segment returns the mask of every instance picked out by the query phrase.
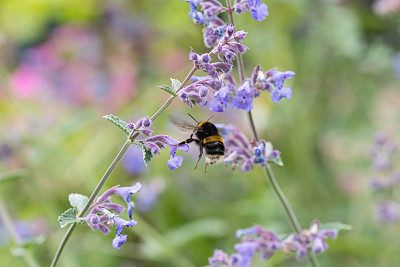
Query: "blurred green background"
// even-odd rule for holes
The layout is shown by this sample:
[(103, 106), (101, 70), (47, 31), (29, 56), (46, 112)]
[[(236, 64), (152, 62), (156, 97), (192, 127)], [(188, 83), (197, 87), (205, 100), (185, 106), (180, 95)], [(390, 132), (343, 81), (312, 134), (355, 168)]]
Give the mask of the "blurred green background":
[[(186, 55), (192, 46), (199, 54), (207, 51), (203, 44), (201, 27), (193, 25), (188, 15), (188, 4), (177, 0), (86, 1), (68, 0), (2, 0), (0, 4), (0, 146), (0, 195), (9, 213), (19, 229), (39, 243), (28, 246), (42, 266), (48, 266), (66, 230), (60, 228), (56, 218), (69, 207), (68, 193), (90, 194), (127, 137), (101, 116), (112, 113), (129, 122), (152, 115), (169, 96), (155, 86), (169, 83), (169, 77), (183, 80), (191, 67)], [(294, 91), (293, 98), (274, 105), (267, 92), (255, 101), (254, 119), (261, 136), (282, 152), (285, 167), (274, 167), (277, 178), (305, 229), (316, 218), (323, 222), (339, 221), (352, 225), (353, 230), (340, 233), (338, 239), (328, 241), (330, 248), (318, 257), (322, 266), (398, 266), (400, 241), (399, 224), (379, 224), (374, 217), (374, 205), (379, 198), (367, 186), (368, 179), (374, 176), (368, 152), (377, 131), (385, 131), (392, 140), (399, 141), (400, 117), (400, 73), (395, 70), (396, 53), (400, 50), (400, 12), (377, 13), (373, 1), (357, 0), (296, 1), (267, 1), (270, 14), (264, 22), (253, 21), (248, 13), (236, 17), (237, 28), (250, 32), (243, 43), (250, 48), (244, 56), (247, 76), (259, 62), (264, 69), (290, 70), (296, 72), (296, 77), (287, 82)], [(179, 266), (205, 266), (215, 248), (234, 253), (235, 230), (259, 224), (275, 232), (290, 233), (290, 227), (279, 204), (258, 168), (246, 174), (225, 168), (223, 164), (209, 167), (206, 175), (201, 169), (193, 170), (197, 156), (196, 147), (185, 158), (182, 167), (172, 172), (166, 164), (170, 154), (165, 150), (145, 169), (138, 163), (137, 152), (132, 149), (108, 180), (105, 189), (115, 185), (130, 186), (138, 181), (152, 189), (156, 201), (133, 212), (138, 226), (127, 229), (128, 241), (116, 252), (111, 245), (113, 234), (105, 237), (82, 224), (77, 227), (59, 261), (59, 266), (133, 266), (138, 267)], [(188, 137), (170, 123), (169, 115), (185, 117), (187, 112), (203, 120), (214, 114), (213, 123), (231, 123), (248, 130), (246, 114), (237, 110), (216, 114), (197, 107), (190, 110), (182, 103), (176, 100), (153, 125), (156, 134), (168, 134), (181, 141)], [(0, 266), (25, 266), (4, 227), (0, 225)], [(260, 261), (256, 255), (252, 266), (307, 266), (307, 261), (298, 262), (292, 257), (279, 252), (266, 262)], [(144, 193), (133, 198), (146, 198)], [(19, 179), (5, 180), (13, 175)]]

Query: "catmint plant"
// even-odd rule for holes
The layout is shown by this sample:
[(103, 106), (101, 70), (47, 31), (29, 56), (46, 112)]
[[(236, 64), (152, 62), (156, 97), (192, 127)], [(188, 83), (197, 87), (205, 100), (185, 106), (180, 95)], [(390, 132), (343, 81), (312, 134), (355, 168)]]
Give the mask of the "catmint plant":
[[(296, 252), (297, 258), (309, 257), (312, 266), (320, 266), (314, 253), (323, 253), (327, 248), (326, 238), (337, 238), (337, 228), (321, 229), (319, 222), (314, 221), (308, 229), (302, 230), (291, 206), (278, 184), (271, 167), (273, 163), (282, 166), (281, 153), (273, 148), (271, 142), (259, 138), (252, 115), (254, 101), (266, 90), (274, 103), (279, 103), (283, 98), (291, 99), (293, 90), (284, 86), (285, 81), (296, 76), (293, 71), (279, 71), (274, 67), (264, 71), (259, 64), (255, 66), (250, 76), (246, 78), (242, 55), (248, 51), (248, 47), (243, 44), (247, 33), (235, 26), (233, 15), (249, 13), (257, 21), (262, 21), (269, 15), (267, 5), (259, 0), (235, 0), (233, 4), (228, 0), (225, 6), (216, 0), (186, 0), (189, 5), (189, 16), (197, 26), (203, 26), (203, 41), (209, 52), (200, 54), (191, 49), (188, 53), (188, 59), (194, 65), (182, 82), (171, 77), (171, 85), (163, 85), (157, 86), (171, 96), (153, 115), (144, 117), (135, 122), (129, 123), (112, 114), (103, 117), (122, 130), (127, 135), (127, 140), (101, 179), (89, 198), (79, 194), (71, 194), (69, 199), (72, 207), (61, 215), (59, 220), (62, 227), (71, 224), (53, 259), (52, 266), (55, 266), (70, 236), (78, 223), (85, 223), (94, 231), (99, 230), (104, 234), (111, 232), (111, 227), (116, 226), (116, 235), (112, 242), (113, 247), (117, 250), (127, 241), (126, 228), (142, 223), (132, 219), (133, 203), (130, 197), (143, 187), (138, 183), (131, 187), (112, 187), (97, 197), (108, 178), (131, 145), (138, 146), (142, 151), (144, 164), (148, 166), (153, 158), (160, 153), (163, 148), (169, 147), (170, 157), (166, 164), (174, 172), (182, 164), (184, 157), (176, 153), (187, 152), (190, 147), (186, 144), (181, 144), (171, 136), (152, 128), (154, 122), (167, 108), (176, 97), (188, 108), (199, 106), (215, 112), (223, 112), (228, 110), (230, 105), (233, 109), (242, 110), (247, 113), (252, 135), (252, 140), (239, 130), (237, 126), (226, 124), (218, 125), (221, 135), (225, 141), (225, 165), (231, 169), (239, 169), (244, 172), (248, 172), (257, 167), (262, 168), (264, 174), (287, 216), (293, 232), (284, 239), (279, 235), (260, 226), (238, 231), (238, 237), (242, 241), (234, 246), (237, 252), (229, 256), (218, 249), (209, 260), (210, 266), (250, 266), (253, 256), (259, 253), (263, 259), (267, 260), (277, 251)], [(129, 220), (122, 219), (124, 207), (111, 201), (113, 195), (121, 195), (127, 206)], [(225, 21), (218, 16), (222, 13), (227, 13), (230, 21)], [(238, 68), (238, 80), (232, 70), (235, 64)], [(197, 70), (202, 71), (205, 75), (193, 76)]]

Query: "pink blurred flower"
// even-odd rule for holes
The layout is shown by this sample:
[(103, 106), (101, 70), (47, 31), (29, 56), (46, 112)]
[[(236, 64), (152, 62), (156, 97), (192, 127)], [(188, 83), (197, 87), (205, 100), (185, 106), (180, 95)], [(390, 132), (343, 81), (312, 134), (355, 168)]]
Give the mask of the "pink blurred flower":
[(26, 66), (22, 65), (22, 66), (13, 73), (12, 73), (10, 77), (10, 81), (12, 88), (17, 96), (23, 98), (28, 98), (39, 92), (45, 88), (46, 83), (44, 79), (40, 73), (36, 69)]

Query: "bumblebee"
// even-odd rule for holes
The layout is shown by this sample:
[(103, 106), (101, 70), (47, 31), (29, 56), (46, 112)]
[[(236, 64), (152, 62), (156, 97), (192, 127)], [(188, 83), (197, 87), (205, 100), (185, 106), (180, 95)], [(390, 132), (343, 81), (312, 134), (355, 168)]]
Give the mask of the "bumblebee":
[[(197, 126), (186, 122), (181, 122), (173, 121), (173, 123), (183, 130), (194, 130), (190, 136), (187, 140), (181, 142), (177, 145), (187, 144), (193, 142), (194, 142), (198, 145), (200, 149), (200, 153), (198, 159), (196, 163), (195, 170), (203, 154), (203, 150), (205, 150), (205, 156), (206, 160), (205, 169), (205, 173), (208, 164), (213, 164), (218, 162), (222, 160), (224, 156), (225, 147), (224, 146), (224, 142), (222, 138), (219, 134), (218, 129), (213, 123), (209, 122), (210, 118), (206, 121), (197, 121), (192, 115), (188, 114), (197, 124)], [(196, 138), (192, 137), (195, 136)]]

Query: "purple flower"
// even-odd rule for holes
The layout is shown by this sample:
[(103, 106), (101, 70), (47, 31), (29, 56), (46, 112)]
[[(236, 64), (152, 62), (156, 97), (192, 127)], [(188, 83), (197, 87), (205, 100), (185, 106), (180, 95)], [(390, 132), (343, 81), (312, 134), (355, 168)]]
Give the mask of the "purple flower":
[(278, 89), (280, 88), (275, 88), (271, 93), (271, 97), (273, 101), (273, 102), (278, 103), (283, 98), (291, 99), (290, 98), (292, 97), (292, 89), (290, 88), (284, 88)]
[(250, 8), (251, 15), (255, 20), (260, 21), (264, 20), (269, 14), (267, 5), (263, 3), (261, 3), (261, 0), (249, 0), (247, 1)]
[(137, 222), (133, 220), (127, 221), (118, 217), (115, 215), (113, 215), (111, 219), (109, 216), (109, 219), (113, 221), (116, 227), (116, 234), (119, 235), (121, 234), (125, 226), (128, 227), (136, 226)]
[(127, 235), (115, 235), (117, 236), (113, 239), (112, 244), (115, 250), (121, 249), (120, 248), (123, 244), (124, 243), (127, 241)]
[(274, 73), (273, 71), (274, 86), (277, 88), (281, 89), (283, 86), (285, 80), (289, 78), (291, 78), (295, 76), (295, 73), (291, 71), (282, 72), (276, 71)]
[(238, 96), (232, 98), (232, 107), (233, 107), (237, 109), (242, 109), (245, 111), (249, 111), (253, 109), (253, 106), (252, 91), (250, 87), (250, 82), (246, 81), (243, 85), (238, 88), (237, 92)]
[(251, 257), (246, 256), (238, 253), (231, 255), (231, 260), (232, 266), (245, 267), (250, 266), (251, 262)]
[(127, 240), (127, 235), (121, 235), (122, 232), (125, 226), (128, 227), (136, 226), (137, 222), (133, 220), (127, 221), (118, 217), (118, 216), (110, 212), (105, 209), (100, 209), (101, 211), (105, 216), (108, 220), (107, 225), (115, 225), (116, 227), (116, 237), (113, 239), (112, 244), (115, 250), (116, 250), (120, 249), (121, 245)]
[(145, 184), (141, 190), (136, 196), (137, 200), (136, 201), (136, 208), (141, 211), (146, 211), (150, 210), (157, 201), (158, 200), (158, 196), (164, 191), (165, 187), (165, 183), (163, 179), (156, 178), (151, 180)]
[(189, 146), (186, 144), (177, 145), (179, 142), (170, 137), (166, 135), (158, 135), (142, 140), (138, 141), (142, 143), (146, 146), (150, 148), (153, 155), (155, 155), (159, 153), (161, 148), (165, 148), (166, 145), (168, 145), (170, 149), (170, 153), (171, 157), (167, 164), (173, 170), (182, 165), (183, 157), (179, 156), (175, 156), (177, 149), (186, 152), (189, 150)]
[(124, 187), (116, 188), (117, 194), (118, 194), (125, 200), (128, 205), (128, 208), (129, 218), (132, 219), (132, 212), (133, 204), (130, 200), (130, 195), (138, 192), (142, 187), (141, 183), (139, 182), (137, 182), (134, 186), (128, 187)]
[(385, 133), (380, 132), (376, 134), (375, 138), (375, 142), (373, 146), (371, 147), (370, 152), (371, 157), (373, 162), (373, 168), (377, 171), (383, 171), (389, 169), (392, 165), (393, 158), (392, 160), (392, 158), (394, 153), (397, 149), (397, 145), (394, 143), (389, 141)]
[(126, 171), (130, 174), (135, 175), (139, 175), (145, 172), (146, 168), (145, 163), (144, 165), (142, 150), (137, 146), (130, 146), (124, 157), (124, 167)]
[(190, 11), (189, 13), (189, 17), (192, 18), (194, 23), (197, 24), (197, 23), (202, 24), (204, 23), (204, 17), (202, 13), (197, 11), (196, 11), (198, 3), (202, 0), (185, 0), (183, 1), (189, 2)]
[(183, 161), (183, 157), (181, 156), (172, 155), (170, 159), (169, 159), (167, 163), (169, 168), (172, 170), (174, 170), (178, 168), (180, 166), (181, 166)]
[(395, 223), (399, 221), (399, 206), (396, 202), (392, 201), (381, 201), (376, 204), (376, 217), (377, 221), (384, 223)]
[(128, 128), (136, 131), (147, 136), (151, 136), (153, 133), (153, 131), (149, 129), (146, 128), (149, 128), (151, 125), (151, 120), (148, 118), (150, 117), (144, 117), (140, 119), (135, 123), (128, 123)]
[(209, 258), (208, 259), (209, 263), (211, 264), (206, 267), (219, 267), (223, 266), (220, 264), (228, 265), (228, 266), (230, 265), (229, 260), (230, 262), (228, 255), (222, 251), (220, 250), (215, 250), (213, 256)]

